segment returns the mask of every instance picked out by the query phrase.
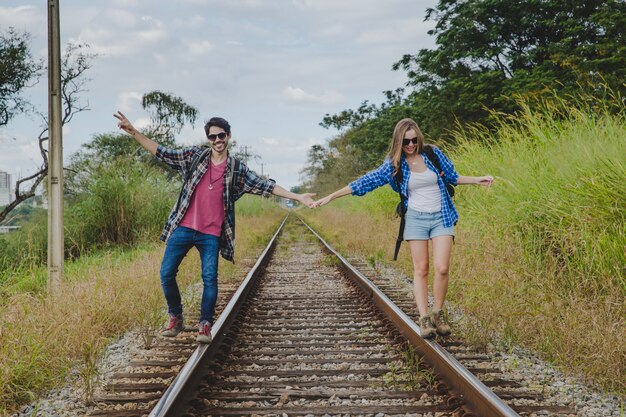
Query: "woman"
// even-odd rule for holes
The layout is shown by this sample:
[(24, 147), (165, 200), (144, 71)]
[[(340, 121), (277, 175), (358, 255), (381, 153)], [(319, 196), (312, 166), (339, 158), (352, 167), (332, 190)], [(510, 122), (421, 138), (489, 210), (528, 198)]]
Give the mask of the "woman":
[[(457, 211), (445, 185), (477, 184), (488, 186), (492, 184), (494, 178), (488, 175), (480, 177), (461, 176), (457, 174), (453, 165), (441, 151), (434, 147), (430, 148), (438, 160), (441, 171), (436, 170), (435, 163), (427, 155), (423, 136), (416, 122), (407, 118), (398, 122), (395, 127), (388, 155), (382, 165), (341, 189), (316, 202), (316, 206), (324, 205), (336, 198), (351, 194), (361, 196), (387, 183), (404, 197), (401, 202), (407, 207), (404, 240), (408, 241), (414, 268), (414, 277), (413, 290), (420, 317), (419, 322), (422, 337), (427, 338), (433, 337), (435, 333), (446, 335), (450, 333), (450, 327), (446, 322), (442, 311), (448, 287), (448, 273), (454, 234), (454, 226), (458, 218)], [(433, 287), (434, 310), (428, 315), (428, 279), (429, 261), (428, 240), (432, 240), (433, 261), (435, 274)]]

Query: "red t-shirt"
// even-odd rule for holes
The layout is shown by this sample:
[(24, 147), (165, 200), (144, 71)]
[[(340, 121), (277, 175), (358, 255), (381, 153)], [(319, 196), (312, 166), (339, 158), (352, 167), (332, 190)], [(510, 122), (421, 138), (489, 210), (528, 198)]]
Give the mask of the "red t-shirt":
[(211, 160), (207, 170), (196, 187), (191, 198), (189, 206), (179, 225), (193, 229), (202, 233), (220, 237), (221, 235), (222, 225), (224, 221), (225, 215), (223, 199), (223, 189), (224, 191), (223, 177), (226, 166), (226, 160), (215, 166)]

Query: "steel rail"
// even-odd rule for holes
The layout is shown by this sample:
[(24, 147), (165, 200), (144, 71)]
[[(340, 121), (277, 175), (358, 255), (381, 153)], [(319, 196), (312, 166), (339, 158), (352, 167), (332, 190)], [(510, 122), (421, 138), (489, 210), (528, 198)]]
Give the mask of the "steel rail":
[(448, 352), (435, 341), (422, 338), (419, 328), (415, 323), (366, 277), (353, 266), (339, 253), (334, 249), (315, 231), (301, 218), (298, 219), (320, 240), (327, 250), (338, 258), (342, 264), (342, 268), (348, 277), (354, 281), (364, 294), (368, 296), (407, 339), (424, 359), (445, 382), (452, 391), (461, 396), (464, 403), (469, 412), (477, 416), (512, 417), (520, 416), (462, 365)]
[(200, 368), (202, 364), (212, 357), (220, 342), (226, 334), (226, 330), (236, 317), (247, 296), (272, 254), (278, 236), (282, 230), (289, 215), (287, 215), (284, 219), (253, 267), (248, 273), (243, 281), (222, 312), (212, 328), (211, 332), (213, 339), (210, 344), (199, 344), (181, 370), (150, 413), (149, 417), (162, 417), (174, 415), (178, 406), (183, 400), (183, 394), (188, 386), (193, 383), (196, 376), (196, 370)]

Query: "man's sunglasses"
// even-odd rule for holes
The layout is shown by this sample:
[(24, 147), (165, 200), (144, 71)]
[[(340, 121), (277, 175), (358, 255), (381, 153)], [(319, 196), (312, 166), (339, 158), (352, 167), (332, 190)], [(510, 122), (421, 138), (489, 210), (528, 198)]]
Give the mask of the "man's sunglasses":
[(207, 135), (208, 140), (213, 141), (214, 141), (218, 138), (222, 140), (226, 138), (227, 134), (228, 133), (222, 132), (218, 134), (211, 134)]
[(408, 146), (409, 144), (410, 143), (417, 144), (418, 140), (416, 136), (415, 138), (410, 139), (404, 138), (402, 142), (403, 146)]

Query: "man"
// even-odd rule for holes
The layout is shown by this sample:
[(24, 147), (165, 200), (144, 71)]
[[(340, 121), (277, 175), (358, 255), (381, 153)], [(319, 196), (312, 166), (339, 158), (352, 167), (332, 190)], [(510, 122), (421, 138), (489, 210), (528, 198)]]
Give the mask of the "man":
[(227, 260), (234, 262), (235, 218), (234, 202), (245, 193), (259, 194), (267, 197), (272, 194), (282, 197), (296, 200), (311, 208), (315, 205), (310, 194), (294, 194), (275, 184), (274, 180), (261, 178), (240, 161), (229, 155), (227, 149), (231, 134), (231, 127), (227, 121), (218, 117), (211, 118), (205, 125), (205, 132), (211, 148), (197, 146), (180, 149), (170, 149), (160, 145), (139, 132), (122, 113), (113, 115), (119, 120), (118, 126), (134, 138), (140, 145), (166, 164), (183, 173), (183, 188), (177, 202), (168, 219), (160, 239), (167, 243), (160, 271), (162, 288), (168, 305), (169, 323), (161, 334), (168, 337), (174, 337), (184, 329), (181, 298), (176, 279), (178, 267), (189, 250), (195, 246), (200, 253), (203, 285), (199, 331), (196, 339), (201, 343), (211, 343), (211, 329), (217, 296), (218, 252)]

